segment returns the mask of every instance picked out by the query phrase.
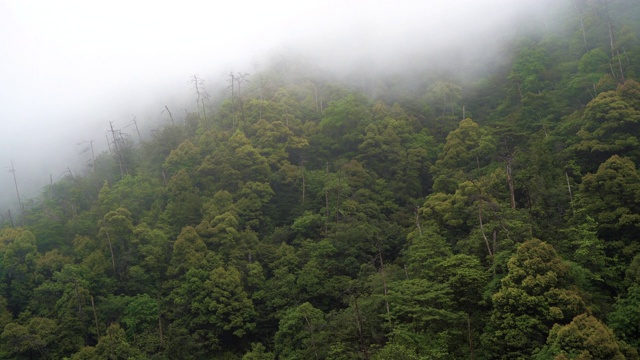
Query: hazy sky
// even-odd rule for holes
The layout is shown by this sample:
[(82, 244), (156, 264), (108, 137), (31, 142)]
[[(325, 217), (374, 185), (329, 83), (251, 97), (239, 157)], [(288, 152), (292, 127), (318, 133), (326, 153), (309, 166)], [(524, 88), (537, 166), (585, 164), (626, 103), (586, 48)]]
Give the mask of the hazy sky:
[(7, 169), (13, 159), (19, 181), (25, 192), (39, 189), (48, 183), (50, 173), (56, 180), (69, 165), (75, 171), (80, 171), (82, 162), (89, 159), (77, 142), (94, 140), (98, 148), (106, 148), (105, 134), (110, 120), (118, 127), (124, 127), (136, 116), (140, 126), (148, 128), (158, 118), (165, 103), (185, 107), (191, 106), (187, 100), (191, 93), (189, 77), (197, 73), (211, 86), (224, 83), (229, 71), (253, 72), (272, 49), (291, 50), (305, 54), (323, 64), (343, 64), (364, 59), (382, 66), (415, 53), (423, 54), (441, 49), (443, 45), (456, 46), (465, 57), (465, 49), (475, 51), (480, 43), (487, 52), (506, 36), (516, 17), (543, 10), (539, 0), (393, 0), (266, 1), (126, 0), (95, 1), (87, 0), (0, 0), (0, 205), (15, 201), (13, 180)]

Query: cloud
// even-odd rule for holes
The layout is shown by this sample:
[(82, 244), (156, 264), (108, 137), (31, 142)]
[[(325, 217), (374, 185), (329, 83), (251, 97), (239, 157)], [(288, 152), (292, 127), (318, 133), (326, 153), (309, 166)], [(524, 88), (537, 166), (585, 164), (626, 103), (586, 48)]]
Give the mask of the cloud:
[[(210, 86), (223, 85), (229, 71), (252, 71), (251, 64), (264, 61), (264, 56), (274, 51), (292, 50), (337, 71), (342, 67), (368, 61), (381, 67), (397, 65), (417, 56), (445, 57), (451, 54), (467, 58), (495, 48), (507, 37), (516, 17), (544, 11), (542, 2), (530, 0), (422, 0), (378, 1), (372, 0), (284, 1), (260, 1), (242, 0), (220, 2), (188, 0), (177, 1), (115, 0), (104, 2), (72, 0), (13, 0), (0, 2), (0, 100), (0, 168), (13, 160), (18, 170), (17, 175), (32, 193), (48, 183), (50, 173), (57, 175), (70, 165), (78, 170), (81, 157), (76, 142), (94, 139), (99, 148), (107, 148), (104, 133), (110, 120), (121, 126), (129, 123), (134, 113), (142, 123), (158, 115), (165, 103), (183, 101), (190, 94), (189, 77), (198, 73)], [(8, 172), (0, 177), (0, 189), (10, 188), (12, 180)], [(0, 204), (10, 201), (6, 191), (0, 191)]]

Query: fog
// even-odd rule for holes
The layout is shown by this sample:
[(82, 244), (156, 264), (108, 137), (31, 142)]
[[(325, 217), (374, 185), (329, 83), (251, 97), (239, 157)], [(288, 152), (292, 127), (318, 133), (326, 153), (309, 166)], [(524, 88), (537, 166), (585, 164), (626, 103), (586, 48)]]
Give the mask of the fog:
[(542, 26), (549, 10), (544, 0), (492, 0), (348, 1), (258, 1), (240, 0), (221, 2), (186, 0), (169, 2), (140, 0), (97, 2), (82, 0), (13, 0), (0, 3), (0, 211), (17, 203), (12, 174), (8, 171), (13, 160), (22, 197), (33, 197), (48, 183), (51, 175), (55, 181), (69, 169), (75, 173), (84, 171), (91, 154), (82, 152), (86, 146), (78, 143), (93, 140), (96, 152), (105, 151), (107, 144), (105, 134), (111, 120), (117, 128), (125, 128), (135, 117), (141, 130), (159, 126), (169, 119), (160, 113), (166, 104), (177, 112), (194, 109), (189, 79), (196, 73), (212, 88), (226, 86), (226, 75), (231, 71), (256, 72), (274, 56), (302, 55), (325, 69), (343, 73), (363, 62), (378, 70), (420, 65), (424, 59), (456, 59), (452, 66), (487, 65), (500, 60), (500, 48), (511, 37), (521, 18), (540, 17)]

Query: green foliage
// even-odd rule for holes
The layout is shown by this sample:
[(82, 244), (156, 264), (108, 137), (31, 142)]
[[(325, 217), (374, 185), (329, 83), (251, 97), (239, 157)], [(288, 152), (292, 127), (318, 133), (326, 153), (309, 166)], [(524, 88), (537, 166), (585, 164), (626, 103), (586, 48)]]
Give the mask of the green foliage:
[(509, 79), (516, 84), (517, 90), (522, 98), (524, 94), (539, 92), (546, 87), (546, 75), (545, 70), (548, 66), (549, 60), (549, 55), (544, 47), (534, 46), (524, 46), (517, 55), (513, 63)]
[(190, 172), (193, 172), (200, 163), (201, 159), (199, 155), (199, 150), (190, 140), (185, 140), (175, 149), (170, 152), (163, 164), (163, 169), (166, 173), (166, 175), (172, 176), (183, 170)]
[(610, 327), (614, 330), (621, 340), (623, 340), (637, 349), (640, 348), (640, 285), (634, 284), (629, 288), (625, 297), (619, 299), (615, 302), (613, 311), (609, 314), (608, 321)]
[(181, 282), (171, 293), (173, 327), (177, 326), (188, 331), (190, 340), (185, 344), (180, 344), (181, 347), (190, 347), (194, 350), (201, 351), (220, 350), (224, 344), (223, 339), (241, 338), (254, 329), (255, 325), (254, 319), (256, 314), (252, 302), (243, 288), (241, 274), (233, 267), (226, 268), (220, 267), (208, 271), (192, 268), (182, 277)]
[(437, 333), (443, 331), (454, 323), (460, 319), (460, 315), (449, 310), (452, 306), (452, 300), (450, 290), (446, 285), (433, 283), (423, 279), (412, 279), (406, 280), (390, 282), (388, 290), (388, 300), (390, 304), (390, 322), (397, 323), (396, 327), (407, 330), (412, 333)]
[(638, 247), (631, 233), (640, 226), (640, 178), (636, 169), (634, 162), (629, 159), (615, 155), (599, 166), (598, 171), (594, 174), (585, 175), (580, 186), (580, 195), (576, 202), (586, 213), (594, 218), (598, 225), (598, 236), (604, 240), (606, 252), (610, 257), (619, 256), (628, 261), (630, 255), (638, 252)]
[(260, 343), (253, 343), (251, 351), (244, 354), (241, 360), (275, 360), (275, 356), (272, 352), (267, 352), (265, 346)]
[(634, 0), (613, 1), (578, 1), (545, 18), (545, 24), (519, 33), (495, 68), (471, 77), (464, 67), (454, 73), (435, 68), (374, 74), (370, 81), (360, 73), (347, 80), (325, 74), (294, 59), (279, 60), (251, 77), (231, 99), (219, 98), (206, 107), (207, 117), (188, 112), (183, 122), (160, 128), (136, 145), (124, 133), (115, 151), (98, 155), (94, 166), (83, 175), (70, 173), (44, 189), (41, 198), (26, 201), (22, 217), (0, 216), (0, 358), (303, 359), (346, 359), (637, 358), (640, 260), (637, 232), (640, 222), (639, 152), (640, 86), (635, 79), (640, 69), (639, 8)]
[(483, 267), (478, 258), (463, 254), (459, 254), (441, 258), (439, 263), (434, 266), (434, 279), (446, 285), (450, 290), (452, 294), (452, 299), (455, 309), (465, 311), (471, 311), (478, 308), (482, 300), (481, 295), (483, 287), (486, 285), (489, 278), (489, 273)]
[(101, 212), (105, 214), (110, 211), (114, 211), (120, 208), (125, 208), (129, 211), (136, 221), (140, 219), (149, 211), (159, 195), (159, 182), (154, 179), (138, 176), (134, 177), (130, 176), (126, 177), (112, 186), (104, 185), (101, 191), (99, 198)]
[(577, 134), (579, 142), (572, 146), (579, 156), (588, 156), (592, 164), (602, 162), (613, 155), (627, 156), (638, 160), (638, 140), (636, 136), (640, 119), (639, 84), (633, 80), (629, 80), (615, 91), (602, 92), (587, 105), (582, 115), (582, 125)]
[(126, 332), (129, 338), (133, 338), (134, 334), (141, 333), (156, 326), (156, 324), (159, 312), (157, 300), (152, 299), (148, 294), (141, 294), (134, 297), (129, 303), (124, 310), (124, 315), (122, 318), (122, 322), (126, 327)]
[(56, 339), (56, 322), (50, 319), (37, 317), (31, 317), (26, 324), (20, 324), (15, 322), (11, 322), (5, 325), (0, 337), (6, 356), (10, 356), (17, 359), (36, 356), (44, 358), (50, 356), (51, 351)]
[(325, 322), (324, 315), (321, 310), (314, 308), (310, 303), (305, 303), (297, 307), (292, 308), (284, 314), (283, 318), (279, 322), (278, 330), (275, 336), (275, 351), (278, 358), (285, 359), (310, 358), (320, 358), (324, 357), (327, 350), (327, 342), (329, 334), (324, 331)]
[(2, 259), (0, 263), (0, 272), (2, 283), (1, 288), (8, 301), (8, 306), (15, 315), (23, 311), (31, 296), (34, 287), (37, 286), (35, 272), (38, 255), (35, 236), (29, 231), (22, 228), (16, 229), (5, 229), (0, 232), (0, 250), (2, 255)]
[[(621, 360), (629, 358), (637, 358), (638, 354), (633, 350), (627, 349), (625, 345), (618, 342), (615, 337), (612, 330), (593, 316), (585, 314), (577, 315), (569, 324), (563, 326), (556, 324), (551, 330), (547, 341), (547, 345), (533, 358), (538, 359), (556, 359), (560, 358), (579, 359), (612, 359)], [(626, 357), (632, 355), (634, 357)]]
[(126, 339), (124, 330), (117, 324), (112, 324), (107, 328), (106, 335), (101, 337), (95, 348), (95, 354), (97, 358), (116, 359), (132, 359), (139, 358), (141, 354), (138, 349), (130, 345)]
[(516, 253), (509, 259), (507, 276), (503, 279), (500, 291), (492, 296), (493, 312), (483, 335), (483, 343), (494, 358), (509, 358), (530, 356), (533, 350), (543, 345), (549, 331), (554, 324), (566, 324), (575, 316), (587, 310), (579, 292), (572, 288), (567, 266), (556, 253), (553, 247), (534, 238), (520, 245)]
[(174, 246), (170, 266), (167, 271), (168, 275), (176, 277), (186, 274), (191, 269), (207, 268), (207, 247), (194, 228), (190, 227), (185, 227), (174, 243)]
[(461, 121), (457, 129), (453, 131), (447, 136), (447, 140), (441, 154), (431, 170), (434, 175), (434, 190), (447, 193), (452, 193), (458, 184), (467, 180), (477, 178), (480, 174), (481, 168), (485, 167), (490, 161), (495, 151), (495, 140), (487, 132), (471, 119), (468, 118)]
[(186, 226), (195, 226), (200, 218), (202, 206), (198, 189), (194, 184), (192, 178), (186, 170), (182, 169), (170, 179), (167, 188), (167, 205), (165, 211), (165, 215), (167, 222), (176, 230), (181, 229)]

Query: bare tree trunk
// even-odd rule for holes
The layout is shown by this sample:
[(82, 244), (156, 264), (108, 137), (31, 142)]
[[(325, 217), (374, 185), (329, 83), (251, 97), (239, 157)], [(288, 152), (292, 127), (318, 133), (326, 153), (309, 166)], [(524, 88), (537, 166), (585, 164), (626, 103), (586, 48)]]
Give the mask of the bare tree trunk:
[(618, 80), (617, 79), (614, 69), (613, 68), (613, 64), (612, 66), (611, 62), (609, 62), (610, 68), (611, 73), (614, 80)]
[(8, 215), (12, 228), (15, 227), (14, 220), (13, 222), (13, 217), (12, 217), (10, 209), (8, 209)]
[(446, 114), (446, 94), (447, 93), (443, 94), (443, 111), (442, 116), (444, 117)]
[(196, 75), (194, 73), (192, 82), (193, 82), (196, 91), (197, 97), (196, 102), (198, 113), (199, 117), (200, 115), (200, 105), (201, 95), (199, 87), (200, 82), (200, 78)]
[(236, 80), (234, 72), (230, 72), (231, 90), (231, 102), (233, 115), (232, 122), (232, 127), (235, 128), (236, 124), (236, 105), (235, 86), (235, 82)]
[(109, 122), (113, 140), (117, 158), (118, 158), (119, 167), (121, 172), (121, 177), (124, 178), (125, 173), (122, 155), (118, 145), (118, 139), (117, 139), (115, 130), (113, 128), (113, 123)]
[(304, 314), (304, 318), (308, 326), (310, 334), (310, 337), (316, 360), (320, 359), (319, 358), (319, 356), (316, 345), (313, 332), (313, 327), (310, 322), (307, 316), (305, 315)]
[(175, 122), (171, 112), (170, 111), (168, 107), (168, 106), (165, 105), (165, 109), (167, 112), (171, 120), (173, 126), (174, 124), (175, 126)]
[(422, 232), (421, 227), (419, 215), (419, 207), (416, 207), (414, 211), (416, 216), (416, 226), (418, 230), (420, 236), (422, 236)]
[(565, 175), (568, 189), (568, 191), (570, 199), (570, 204), (573, 212), (573, 199), (571, 187), (570, 180), (567, 171), (565, 171)]
[[(493, 254), (495, 254), (497, 250), (497, 232), (494, 228), (493, 235)], [(495, 272), (495, 269), (494, 270)], [(494, 274), (495, 276), (495, 273)]]
[(109, 153), (112, 154), (111, 145), (110, 141), (107, 134), (105, 134), (106, 139), (107, 141)]
[(621, 83), (624, 83), (625, 81), (624, 73), (623, 69), (620, 55), (619, 50), (616, 49), (617, 57), (619, 66), (621, 81)]
[(340, 223), (339, 222), (339, 217), (341, 202), (341, 197), (340, 199), (341, 191), (341, 177), (342, 173), (340, 170), (338, 173), (338, 185), (336, 193), (337, 200), (336, 201), (336, 212), (335, 216), (336, 220), (336, 224)]
[[(618, 62), (620, 74), (620, 82), (623, 83), (625, 82), (625, 79), (620, 56), (619, 50), (617, 46), (613, 26), (610, 18), (607, 17), (607, 23), (610, 43), (611, 51), (611, 56), (613, 57), (617, 55)], [(613, 67), (611, 70), (613, 71)]]
[(237, 95), (239, 102), (241, 114), (241, 119), (244, 124), (246, 120), (245, 117), (243, 99), (242, 97), (241, 88), (242, 83), (250, 81), (245, 78), (250, 75), (247, 73), (239, 72), (241, 73), (236, 74), (236, 79), (238, 86), (238, 95)]
[(16, 171), (14, 167), (13, 161), (11, 161), (11, 169), (8, 171), (12, 173), (16, 192), (18, 201), (23, 219), (23, 223), (24, 223), (25, 213), (25, 209), (20, 196), (16, 175), (15, 176)]
[[(78, 289), (77, 279), (74, 279), (73, 283), (74, 287), (74, 292), (78, 306), (78, 318), (84, 325), (85, 315), (82, 305), (82, 299), (80, 293)], [(84, 330), (85, 344), (87, 343), (88, 337), (88, 328), (87, 330), (85, 326), (83, 326)]]
[(571, 203), (573, 204), (572, 190), (571, 189), (570, 180), (567, 172), (565, 170), (565, 175), (567, 183), (568, 191), (570, 198)]
[(304, 206), (305, 202), (305, 194), (306, 190), (305, 175), (304, 161), (301, 157), (302, 180), (302, 203)]
[(583, 41), (585, 49), (586, 52), (587, 46), (586, 33), (582, 16), (577, 6), (577, 4), (574, 0), (573, 4), (580, 23)]
[(516, 209), (515, 195), (514, 186), (512, 175), (512, 169), (511, 165), (512, 161), (512, 155), (510, 155), (507, 159), (506, 169), (507, 175), (507, 180), (509, 188), (510, 194), (511, 205), (512, 209)]
[(364, 340), (363, 332), (363, 328), (361, 316), (357, 300), (357, 296), (355, 294), (354, 297), (354, 301), (356, 313), (356, 317), (357, 323), (358, 334), (361, 350), (363, 354), (365, 360), (369, 360), (369, 355), (367, 347)]
[(97, 314), (94, 301), (93, 295), (90, 295), (91, 302), (93, 311), (96, 328), (96, 331), (98, 339), (100, 338), (99, 326)]
[(133, 117), (132, 123), (133, 123), (137, 133), (140, 143), (142, 140), (141, 135), (138, 128), (137, 124), (136, 117), (134, 114)]
[(111, 256), (113, 270), (114, 272), (114, 276), (117, 276), (116, 270), (114, 253), (112, 244), (107, 226), (106, 221), (103, 217), (103, 222), (106, 236), (107, 238)]
[(485, 233), (483, 224), (482, 209), (482, 200), (479, 201), (478, 210), (478, 215), (481, 232), (486, 244), (488, 251), (489, 255), (492, 257), (493, 253), (490, 246), (489, 241)]
[(92, 156), (92, 166), (95, 174), (96, 173), (97, 173), (96, 165), (95, 156), (93, 145), (93, 140), (90, 141), (90, 145)]
[(264, 96), (264, 81), (262, 75), (259, 75), (260, 93), (260, 100), (261, 100), (259, 104), (259, 120), (262, 119), (263, 104)]
[(610, 43), (611, 53), (612, 58), (615, 54), (614, 55), (615, 44), (615, 40), (613, 31), (613, 27), (610, 19), (608, 17), (607, 21), (608, 31)]
[(312, 85), (314, 90), (315, 100), (316, 111), (319, 112), (320, 112), (320, 109), (318, 95), (318, 91), (316, 86), (313, 82)]
[(388, 290), (386, 281), (386, 277), (384, 268), (384, 264), (380, 246), (378, 243), (379, 261), (380, 259), (381, 270), (381, 274), (383, 282), (384, 298), (386, 308), (387, 318), (391, 327), (392, 324), (390, 314), (390, 308), (388, 300)]
[(204, 124), (207, 124), (207, 118), (205, 105), (204, 100), (204, 98), (201, 99), (203, 115), (203, 120)]
[(327, 180), (325, 180), (325, 187), (324, 191), (325, 195), (325, 230), (324, 228), (325, 235), (326, 235), (328, 231), (329, 213), (330, 215), (329, 208), (329, 200), (327, 187), (326, 183), (328, 179), (329, 171), (328, 161), (326, 164), (326, 170), (325, 172)]
[(467, 312), (467, 325), (468, 337), (470, 353), (470, 359), (472, 360), (475, 358), (474, 353), (474, 347), (472, 339), (471, 325), (470, 318), (469, 314)]
[(624, 47), (622, 47), (623, 53), (624, 54), (627, 61), (627, 66), (630, 66), (630, 62), (628, 54), (627, 55), (626, 51)]
[(162, 322), (162, 318), (161, 314), (159, 296), (158, 297), (158, 324), (159, 328), (160, 346), (161, 350), (164, 346), (163, 329)]
[(234, 102), (235, 98), (235, 84), (236, 78), (234, 73), (232, 72), (230, 72), (229, 77), (230, 75), (230, 79), (231, 85), (230, 84), (231, 89), (232, 103)]

